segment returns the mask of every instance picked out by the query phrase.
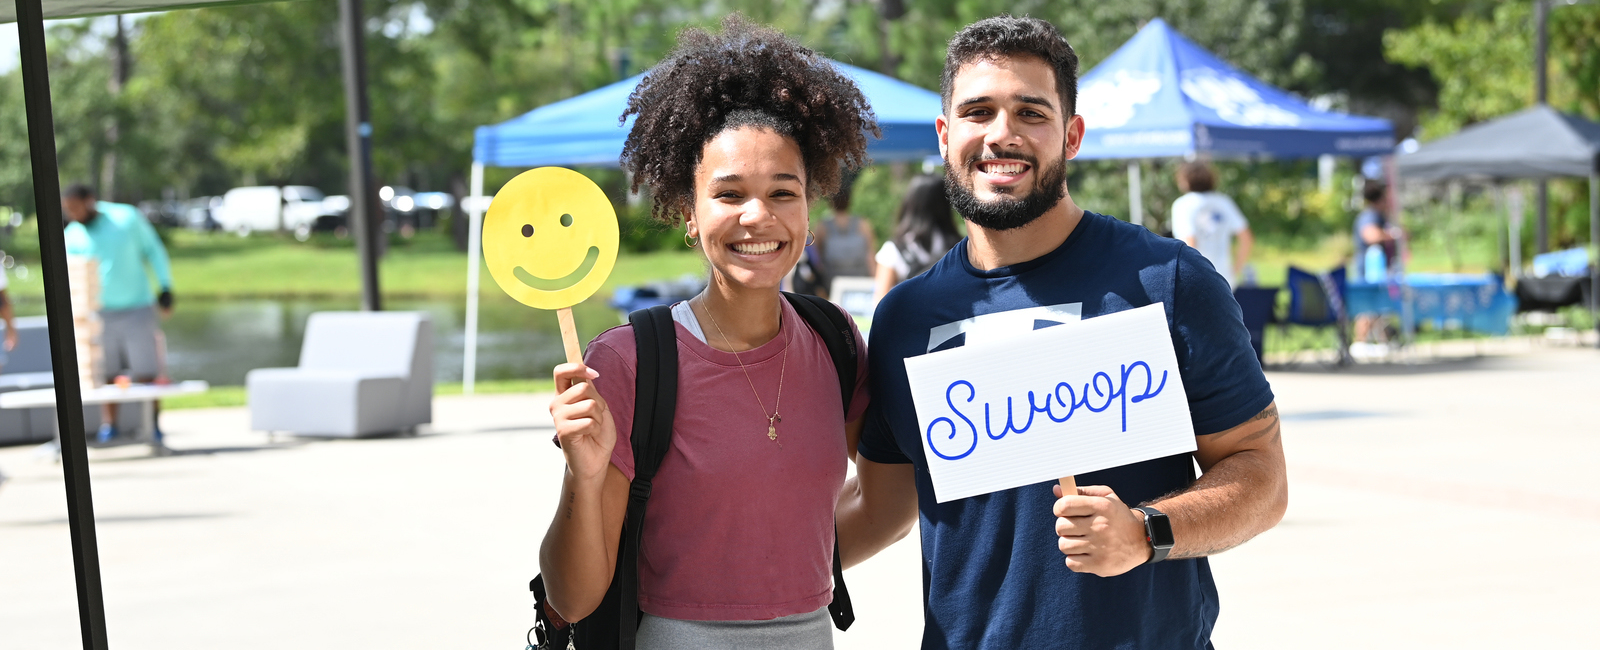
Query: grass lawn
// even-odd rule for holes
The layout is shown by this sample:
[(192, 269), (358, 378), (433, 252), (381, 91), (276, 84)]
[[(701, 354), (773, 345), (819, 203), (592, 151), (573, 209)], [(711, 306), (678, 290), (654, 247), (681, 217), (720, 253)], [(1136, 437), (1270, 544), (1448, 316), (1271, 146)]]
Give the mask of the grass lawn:
[[(335, 298), (360, 296), (360, 277), (355, 249), (351, 240), (320, 236), (302, 244), (285, 235), (257, 234), (242, 238), (228, 233), (208, 233), (174, 229), (164, 233), (172, 263), (174, 292), (181, 299), (293, 298)], [(456, 250), (444, 232), (426, 230), (408, 241), (393, 236), (391, 246), (379, 264), (379, 287), (387, 298), (464, 297), (467, 272), (465, 254)], [(704, 271), (700, 253), (684, 250), (621, 255), (600, 295), (609, 295), (614, 287)], [(12, 296), (37, 305), (43, 294), (33, 219), (28, 220), (5, 245), (25, 271), (11, 270)], [(486, 268), (480, 270), (485, 291), (496, 291)]]
[[(361, 290), (355, 248), (351, 240), (322, 235), (301, 243), (285, 235), (257, 234), (243, 238), (227, 233), (207, 233), (176, 229), (164, 232), (172, 262), (175, 292), (181, 301), (259, 298), (357, 298)], [(406, 239), (392, 236), (389, 249), (380, 262), (380, 287), (387, 298), (455, 298), (465, 296), (466, 271), (465, 254), (457, 250), (441, 228)], [(1259, 243), (1250, 259), (1261, 286), (1284, 286), (1288, 265), (1322, 272), (1342, 264), (1350, 252), (1348, 237), (1332, 236), (1314, 246), (1288, 247)], [(595, 299), (603, 300), (617, 287), (705, 272), (701, 252), (671, 247), (659, 252), (621, 254), (610, 277)], [(43, 313), (35, 221), (28, 220), (8, 239), (0, 242), (17, 264), (10, 271), (12, 296), (17, 300), (19, 316)], [(1464, 240), (1454, 254), (1440, 246), (1418, 243), (1411, 253), (1410, 272), (1484, 272), (1499, 265), (1494, 240)], [(173, 407), (239, 405), (245, 403), (242, 387), (219, 387), (207, 394), (171, 400)], [(480, 382), (479, 392), (519, 392), (550, 389), (518, 383)], [(486, 268), (481, 273), (485, 296), (498, 292)], [(1269, 342), (1269, 346), (1322, 347), (1322, 342)], [(438, 394), (460, 392), (458, 385), (440, 385)], [(1287, 291), (1279, 297), (1286, 305)]]
[[(207, 233), (176, 229), (165, 232), (172, 261), (175, 293), (182, 299), (293, 298), (340, 298), (360, 296), (360, 279), (353, 242), (324, 235), (300, 243), (285, 235), (257, 234), (243, 238), (227, 233)], [(441, 230), (430, 230), (406, 241), (395, 236), (379, 265), (379, 285), (386, 298), (464, 297), (467, 271), (464, 256)], [(1283, 286), (1288, 264), (1318, 272), (1341, 264), (1351, 249), (1345, 237), (1331, 237), (1316, 246), (1290, 248), (1259, 244), (1250, 259), (1263, 286)], [(599, 295), (607, 296), (616, 287), (705, 272), (700, 252), (675, 248), (647, 253), (623, 253)], [(25, 270), (11, 269), (11, 294), (25, 304), (39, 305), (43, 292), (33, 220), (27, 220), (8, 242), (0, 242)], [(1484, 272), (1499, 263), (1492, 241), (1466, 243), (1454, 258), (1440, 248), (1414, 248), (1409, 271), (1435, 271)], [(493, 279), (481, 268), (482, 282), (493, 292)]]

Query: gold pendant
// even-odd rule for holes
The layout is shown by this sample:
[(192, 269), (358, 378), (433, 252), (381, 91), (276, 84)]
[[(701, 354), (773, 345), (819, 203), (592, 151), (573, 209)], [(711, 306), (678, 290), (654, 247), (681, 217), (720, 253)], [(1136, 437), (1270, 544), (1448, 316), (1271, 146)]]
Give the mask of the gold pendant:
[(776, 441), (778, 437), (774, 425), (769, 424), (769, 428), (767, 433), (767, 437), (772, 441)]

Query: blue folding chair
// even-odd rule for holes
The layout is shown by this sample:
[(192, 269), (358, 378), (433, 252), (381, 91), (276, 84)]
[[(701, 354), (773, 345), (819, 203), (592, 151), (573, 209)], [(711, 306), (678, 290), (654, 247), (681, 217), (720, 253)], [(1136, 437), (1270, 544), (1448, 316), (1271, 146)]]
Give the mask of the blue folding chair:
[[(1323, 274), (1314, 274), (1290, 265), (1286, 281), (1290, 292), (1290, 302), (1287, 315), (1279, 323), (1280, 334), (1287, 337), (1290, 326), (1309, 327), (1316, 333), (1332, 328), (1336, 338), (1336, 356), (1333, 365), (1342, 367), (1354, 362), (1349, 352), (1348, 319), (1344, 304), (1346, 277), (1345, 269), (1339, 268)], [(1296, 355), (1291, 355), (1290, 366), (1296, 362)]]
[(1264, 345), (1265, 331), (1268, 325), (1275, 321), (1276, 302), (1279, 289), (1275, 287), (1239, 287), (1234, 290), (1234, 296), (1240, 307), (1243, 324), (1250, 335), (1251, 343), (1259, 362), (1264, 365)]

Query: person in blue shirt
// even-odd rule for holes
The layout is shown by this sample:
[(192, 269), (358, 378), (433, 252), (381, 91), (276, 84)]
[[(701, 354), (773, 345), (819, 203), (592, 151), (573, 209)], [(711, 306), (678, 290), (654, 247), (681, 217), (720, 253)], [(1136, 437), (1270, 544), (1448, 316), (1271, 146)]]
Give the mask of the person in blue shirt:
[[(173, 306), (172, 279), (167, 252), (149, 221), (134, 206), (98, 201), (90, 187), (75, 183), (63, 193), (62, 208), (68, 220), (64, 234), (67, 255), (92, 257), (97, 261), (101, 285), (102, 342), (105, 380), (109, 383), (122, 375), (138, 383), (165, 382), (164, 337), (159, 326), (157, 307), (162, 317), (169, 315)], [(116, 437), (117, 404), (104, 404), (97, 439), (105, 443)], [(162, 449), (159, 425), (151, 433), (157, 448)], [(159, 285), (159, 293), (151, 291), (151, 272)], [(159, 417), (159, 401), (152, 406)]]
[[(1277, 524), (1287, 506), (1287, 484), (1277, 410), (1226, 282), (1195, 249), (1126, 222), (1079, 208), (1066, 189), (1066, 168), (1083, 141), (1085, 123), (1075, 114), (1077, 58), (1056, 27), (1043, 20), (1002, 16), (969, 25), (951, 39), (942, 79), (944, 113), (936, 121), (950, 201), (969, 223), (969, 236), (926, 272), (895, 287), (878, 305), (868, 347), (872, 400), (859, 438), (859, 504), (841, 500), (840, 525), (867, 520), (880, 534), (843, 551), (847, 558), (883, 547), (907, 532), (920, 513), (925, 604), (924, 649), (1109, 648), (1206, 649), (1220, 606), (1206, 557), (1239, 545)], [(935, 497), (904, 365), (909, 357), (1158, 303), (1164, 306), (1196, 437), (1197, 451), (1077, 476), (1077, 493), (1064, 495), (1053, 481), (941, 503)], [(1146, 526), (1169, 521), (1171, 547), (1158, 548)]]

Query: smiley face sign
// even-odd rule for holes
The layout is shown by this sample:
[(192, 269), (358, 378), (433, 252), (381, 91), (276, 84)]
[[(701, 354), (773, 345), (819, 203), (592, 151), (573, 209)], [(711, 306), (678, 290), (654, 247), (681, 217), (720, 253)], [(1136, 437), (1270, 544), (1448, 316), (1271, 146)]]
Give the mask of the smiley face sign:
[(570, 307), (593, 295), (612, 272), (619, 248), (619, 227), (612, 204), (599, 187), (583, 175), (565, 168), (545, 167), (524, 172), (505, 185), (495, 197), (486, 214), (482, 227), (483, 256), (493, 278), (508, 295), (531, 308), (554, 310)]

